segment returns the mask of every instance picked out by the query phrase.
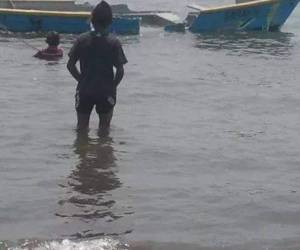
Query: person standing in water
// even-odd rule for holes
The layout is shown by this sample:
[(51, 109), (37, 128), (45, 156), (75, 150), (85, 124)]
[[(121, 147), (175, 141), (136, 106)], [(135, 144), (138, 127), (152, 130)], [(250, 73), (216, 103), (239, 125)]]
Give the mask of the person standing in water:
[[(119, 40), (108, 33), (108, 28), (112, 22), (112, 11), (110, 5), (103, 0), (93, 10), (91, 14), (91, 20), (94, 30), (83, 34), (77, 39), (69, 53), (69, 59), (67, 65), (68, 70), (78, 83), (76, 89), (75, 104), (77, 115), (77, 130), (87, 130), (89, 126), (90, 115), (95, 105), (99, 117), (99, 129), (108, 129), (113, 115), (114, 107), (116, 103), (117, 87), (123, 78), (124, 72), (123, 65), (127, 63), (127, 60)], [(76, 64), (78, 60), (80, 64), (80, 70), (77, 69)], [(114, 74), (114, 67), (116, 71)]]
[(60, 43), (60, 37), (58, 33), (54, 31), (52, 31), (48, 33), (46, 38), (46, 42), (48, 45), (49, 46), (45, 49), (39, 51), (33, 56), (40, 59), (51, 60), (56, 60), (61, 58), (62, 56), (63, 58), (63, 51), (62, 49), (58, 47)]

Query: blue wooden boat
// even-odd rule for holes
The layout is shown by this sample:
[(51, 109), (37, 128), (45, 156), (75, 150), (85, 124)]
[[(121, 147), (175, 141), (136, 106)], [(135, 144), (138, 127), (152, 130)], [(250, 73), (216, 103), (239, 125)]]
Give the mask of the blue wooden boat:
[(280, 28), (285, 22), (297, 5), (300, 0), (258, 0), (254, 1), (248, 1), (230, 5), (217, 7), (203, 7), (192, 5), (191, 8), (197, 10), (197, 12), (190, 13), (187, 19), (189, 30), (197, 33), (204, 32), (231, 30), (250, 30), (273, 31), (279, 30)]
[[(11, 9), (41, 10), (48, 11), (57, 11), (86, 12), (91, 12), (94, 6), (88, 2), (80, 3), (74, 0), (0, 0), (0, 8)], [(139, 18), (141, 21), (141, 25), (162, 26), (166, 25), (171, 24), (175, 21), (180, 19), (176, 14), (170, 11), (155, 10), (147, 11), (136, 11), (132, 10), (125, 4), (113, 4), (111, 6), (113, 13), (116, 17), (131, 18)]]
[[(56, 31), (60, 33), (82, 33), (90, 30), (90, 12), (55, 11), (33, 10), (0, 8), (0, 28), (14, 32), (41, 32)], [(132, 17), (114, 16), (112, 25), (110, 27), (110, 32), (118, 34), (139, 34), (140, 24), (140, 19)]]

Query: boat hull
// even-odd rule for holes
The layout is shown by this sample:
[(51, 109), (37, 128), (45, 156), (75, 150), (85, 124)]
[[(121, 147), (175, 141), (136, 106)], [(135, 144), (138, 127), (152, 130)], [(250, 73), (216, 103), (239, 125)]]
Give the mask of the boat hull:
[(190, 30), (197, 33), (200, 32), (221, 31), (226, 30), (258, 30), (269, 31), (278, 30), (285, 22), (299, 2), (299, 0), (263, 0), (259, 1), (256, 1), (217, 8), (208, 9), (199, 13), (191, 23)]
[[(87, 12), (91, 12), (94, 6), (87, 2), (83, 3), (79, 3), (72, 0), (12, 0), (14, 1), (6, 0), (0, 0), (0, 8), (9, 9), (37, 10), (44, 11), (58, 11)], [(173, 20), (180, 19), (176, 14), (169, 11), (160, 11), (156, 10), (150, 11), (136, 11), (130, 10), (126, 4), (113, 4), (111, 6), (113, 14), (116, 16), (124, 18), (139, 18), (141, 21), (141, 25), (162, 26), (172, 24)]]
[[(24, 10), (0, 9), (0, 28), (5, 29), (9, 31), (16, 32), (41, 32), (56, 31), (60, 33), (82, 33), (90, 30), (90, 12), (71, 12), (49, 11)], [(138, 18), (118, 17), (114, 17), (112, 25), (110, 27), (110, 32), (118, 34), (139, 34), (140, 25), (140, 21)]]

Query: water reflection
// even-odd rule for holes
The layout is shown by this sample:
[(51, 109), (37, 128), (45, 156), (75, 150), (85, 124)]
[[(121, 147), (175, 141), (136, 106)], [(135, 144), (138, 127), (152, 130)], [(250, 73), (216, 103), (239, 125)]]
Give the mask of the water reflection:
[(237, 55), (258, 54), (264, 54), (274, 56), (283, 57), (290, 56), (292, 52), (293, 45), (291, 41), (294, 36), (292, 33), (276, 32), (230, 32), (226, 33), (220, 33), (195, 35), (195, 47), (202, 49), (219, 50), (223, 50), (231, 54)]
[(75, 169), (70, 176), (70, 178), (72, 181), (70, 185), (72, 186), (74, 190), (83, 194), (92, 195), (98, 195), (98, 198), (108, 191), (112, 190), (121, 186), (119, 179), (115, 176), (116, 168), (116, 158), (114, 155), (113, 141), (111, 137), (107, 136), (100, 137), (92, 139), (85, 133), (78, 133), (76, 139), (74, 143), (74, 151), (79, 157), (79, 163)]
[[(96, 138), (89, 137), (87, 133), (82, 132), (77, 134), (74, 144), (74, 152), (78, 157), (78, 163), (69, 176), (66, 184), (62, 186), (68, 190), (67, 198), (59, 201), (60, 208), (56, 215), (60, 217), (70, 219), (67, 223), (75, 223), (82, 228), (82, 222), (90, 225), (87, 230), (79, 232), (82, 234), (91, 234), (91, 231), (103, 234), (113, 234), (110, 232), (105, 232), (105, 224), (113, 222), (122, 217), (122, 215), (118, 210), (117, 204), (112, 195), (112, 191), (122, 186), (122, 184), (117, 176), (118, 167), (116, 158), (114, 152), (114, 143), (112, 138), (108, 136), (100, 136)], [(93, 222), (101, 222), (97, 224)]]

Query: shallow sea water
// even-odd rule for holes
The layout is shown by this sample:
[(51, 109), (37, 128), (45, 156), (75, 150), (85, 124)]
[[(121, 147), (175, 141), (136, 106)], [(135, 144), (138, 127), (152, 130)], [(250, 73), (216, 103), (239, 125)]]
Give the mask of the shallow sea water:
[[(60, 62), (44, 62), (32, 57), (34, 51), (23, 43), (20, 38), (39, 48), (44, 47), (44, 38), (34, 34), (22, 35), (1, 33), (0, 38), (0, 205), (0, 249), (48, 249), (62, 250), (127, 249), (142, 250), (156, 249), (261, 250), (272, 249), (293, 250), (300, 249), (300, 118), (300, 70), (300, 11), (299, 6), (279, 33), (251, 33), (194, 35), (190, 33), (166, 33), (160, 28), (142, 27), (140, 36), (120, 36), (129, 62), (126, 66), (126, 75), (118, 90), (118, 101), (109, 136), (97, 136), (97, 115), (93, 113), (89, 135), (78, 135), (75, 131), (74, 93), (75, 83), (66, 70), (67, 55)], [(179, 10), (187, 3), (163, 2), (145, 2), (145, 9), (161, 8)], [(61, 40), (66, 55), (75, 37), (64, 35)], [(130, 1), (130, 8), (142, 9), (141, 2)]]

